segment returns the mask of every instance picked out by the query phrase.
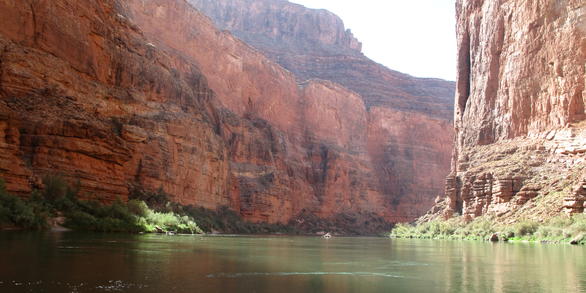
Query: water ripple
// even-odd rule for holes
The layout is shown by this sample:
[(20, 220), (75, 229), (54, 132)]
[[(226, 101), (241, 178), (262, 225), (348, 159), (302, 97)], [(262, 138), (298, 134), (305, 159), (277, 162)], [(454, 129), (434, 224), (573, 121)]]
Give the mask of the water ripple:
[(266, 276), (292, 276), (315, 275), (333, 275), (352, 276), (356, 276), (363, 277), (370, 276), (390, 278), (406, 278), (403, 276), (395, 275), (387, 273), (365, 272), (249, 272), (247, 273), (225, 273), (211, 274), (207, 275), (207, 278), (239, 278), (243, 277)]

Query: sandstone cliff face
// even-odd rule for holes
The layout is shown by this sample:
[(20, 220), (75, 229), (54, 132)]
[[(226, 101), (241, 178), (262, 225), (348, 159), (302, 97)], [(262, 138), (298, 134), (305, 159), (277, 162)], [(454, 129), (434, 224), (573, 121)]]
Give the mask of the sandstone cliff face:
[(225, 143), (216, 130), (219, 126), (213, 115), (212, 93), (196, 66), (186, 61), (181, 63), (185, 71), (176, 71), (173, 58), (149, 45), (137, 27), (121, 14), (119, 5), (116, 1), (83, 2), (63, 1), (35, 2), (30, 5), (12, 1), (0, 1), (2, 25), (0, 29), (0, 98), (3, 160), (0, 176), (6, 179), (9, 191), (23, 193), (39, 187), (42, 176), (53, 173), (61, 173), (73, 182), (78, 181), (85, 197), (108, 201), (129, 196), (130, 182), (152, 188), (160, 186), (180, 199), (188, 197), (206, 207), (230, 203), (227, 197), (228, 191), (229, 165)]
[[(368, 155), (373, 163), (377, 182), (384, 193), (392, 197), (393, 209), (397, 209), (400, 202), (410, 202), (400, 209), (408, 212), (411, 217), (415, 217), (430, 207), (434, 197), (442, 193), (443, 179), (448, 172), (451, 153), (454, 84), (441, 80), (416, 78), (390, 70), (365, 57), (351, 34), (345, 29), (342, 20), (325, 11), (310, 9), (286, 1), (266, 0), (261, 1), (241, 0), (189, 0), (190, 3), (212, 18), (219, 27), (231, 31), (238, 37), (261, 51), (277, 63), (294, 73), (298, 82), (316, 78), (333, 81), (358, 93), (366, 105), (368, 125)], [(321, 131), (323, 135), (340, 135), (330, 130)], [(327, 24), (328, 29), (324, 29), (323, 24)]]
[(448, 207), (446, 217), (455, 211), (472, 217), (493, 213), (498, 215), (527, 214), (538, 218), (558, 213), (565, 206), (568, 212), (582, 212), (584, 208), (583, 178), (585, 173), (586, 139), (585, 115), (586, 7), (583, 1), (469, 1), (457, 1), (459, 57), (459, 73), (457, 84), (455, 124), (456, 128), (456, 145), (453, 161), (453, 174), (448, 178), (446, 192)]
[(404, 211), (412, 218), (420, 216), (433, 204), (434, 194), (438, 194), (436, 189), (443, 184), (444, 178), (437, 175), (445, 174), (447, 165), (451, 162), (448, 155), (452, 149), (451, 137), (445, 134), (445, 130), (452, 126), (451, 122), (429, 117), (423, 114), (409, 113), (381, 107), (372, 107), (369, 116), (368, 151), (374, 165), (378, 182), (385, 194), (400, 195), (393, 198), (393, 207), (397, 213)]
[[(79, 184), (84, 197), (109, 202), (117, 198), (126, 199), (133, 188), (164, 189), (176, 202), (214, 208), (227, 205), (252, 221), (286, 222), (308, 212), (326, 218), (342, 214), (358, 214), (362, 217), (379, 216), (391, 221), (407, 220), (414, 217), (415, 204), (420, 205), (412, 190), (403, 197), (393, 193), (379, 170), (384, 169), (372, 155), (382, 150), (370, 141), (380, 133), (399, 135), (386, 124), (371, 130), (371, 117), (360, 96), (331, 82), (314, 80), (299, 85), (294, 75), (226, 32), (217, 31), (209, 20), (182, 0), (37, 1), (28, 3), (0, 0), (0, 140), (0, 176), (6, 180), (9, 191), (24, 194), (41, 185), (41, 178), (47, 174), (58, 173)], [(354, 50), (359, 46), (344, 33), (337, 42)], [(430, 196), (422, 195), (422, 201), (430, 200)]]
[[(286, 221), (305, 209), (324, 217), (360, 211), (372, 212), (390, 219), (394, 216), (401, 217), (405, 215), (392, 215), (387, 207), (393, 195), (384, 195), (373, 181), (371, 162), (366, 156), (359, 135), (367, 132), (365, 125), (365, 107), (361, 100), (348, 91), (340, 87), (318, 81), (312, 81), (300, 87), (292, 74), (228, 33), (218, 32), (210, 21), (183, 1), (159, 0), (146, 3), (128, 1), (125, 6), (129, 16), (158, 47), (176, 52), (198, 64), (220, 102), (235, 115), (221, 130), (230, 143), (231, 183), (231, 195), (241, 213), (251, 219), (261, 221)], [(243, 117), (262, 129), (263, 139), (253, 136), (255, 129), (243, 128), (237, 121)], [(325, 124), (332, 127), (326, 131)]]

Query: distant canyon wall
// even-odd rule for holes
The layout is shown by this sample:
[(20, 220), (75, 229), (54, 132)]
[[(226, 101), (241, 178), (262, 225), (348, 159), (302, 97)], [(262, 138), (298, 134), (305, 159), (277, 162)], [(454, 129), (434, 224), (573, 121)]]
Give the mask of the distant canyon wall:
[[(392, 203), (409, 202), (411, 216), (420, 214), (432, 205), (435, 197), (443, 193), (443, 179), (448, 172), (453, 138), (453, 101), (455, 86), (453, 82), (436, 79), (417, 78), (391, 70), (369, 59), (361, 53), (361, 46), (339, 17), (325, 10), (310, 9), (287, 1), (267, 0), (256, 1), (248, 0), (188, 0), (191, 4), (210, 17), (218, 27), (230, 31), (237, 37), (256, 48), (275, 62), (292, 72), (299, 83), (314, 79), (333, 81), (357, 93), (366, 105), (368, 121), (368, 155), (375, 171), (374, 175), (382, 191)], [(329, 131), (334, 135), (338, 133)]]
[(386, 107), (408, 112), (423, 113), (427, 116), (447, 120), (453, 120), (453, 103), (455, 86), (453, 82), (437, 79), (416, 78), (387, 68), (371, 60), (362, 54), (361, 47), (350, 31), (346, 29), (342, 20), (337, 16), (328, 11), (320, 9), (309, 9), (297, 4), (278, 0), (187, 0), (195, 7), (210, 17), (219, 28), (230, 31), (237, 37), (256, 48), (273, 60), (295, 74), (298, 79), (302, 81), (315, 78), (333, 81), (361, 95), (367, 107)]

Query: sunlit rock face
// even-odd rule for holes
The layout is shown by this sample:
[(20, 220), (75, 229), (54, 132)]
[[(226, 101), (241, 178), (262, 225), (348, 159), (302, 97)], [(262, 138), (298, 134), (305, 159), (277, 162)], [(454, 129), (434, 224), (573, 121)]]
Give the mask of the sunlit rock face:
[(178, 55), (171, 55), (155, 47), (131, 20), (120, 2), (112, 1), (48, 1), (29, 3), (18, 1), (0, 1), (0, 130), (1, 161), (0, 176), (6, 180), (9, 192), (26, 193), (33, 188), (40, 188), (42, 176), (60, 173), (73, 184), (79, 183), (83, 197), (109, 202), (117, 198), (126, 199), (132, 184), (155, 189), (161, 187), (181, 202), (213, 206), (230, 203), (228, 148), (219, 131), (221, 125), (214, 102), (214, 95), (196, 66)]
[(584, 186), (586, 146), (585, 104), (586, 20), (586, 7), (583, 1), (468, 1), (458, 0), (457, 5), (459, 58), (455, 116), (456, 144), (453, 161), (453, 173), (447, 180), (446, 194), (448, 199), (447, 217), (456, 212), (474, 217), (486, 214), (511, 215), (519, 211), (541, 208), (537, 217), (558, 214), (563, 208), (570, 213), (582, 212), (584, 208)]
[[(448, 134), (437, 135), (448, 128), (449, 121), (436, 115), (370, 104), (362, 95), (328, 80), (303, 80), (229, 33), (217, 30), (209, 19), (182, 0), (71, 1), (61, 0), (26, 3), (18, 1), (0, 0), (0, 176), (6, 180), (8, 190), (23, 195), (41, 186), (42, 176), (60, 174), (73, 184), (79, 184), (82, 197), (108, 202), (127, 198), (133, 188), (162, 189), (176, 202), (212, 208), (229, 206), (251, 221), (286, 222), (308, 213), (327, 218), (347, 214), (360, 214), (362, 219), (377, 216), (390, 221), (409, 221), (430, 206), (441, 185), (438, 180), (447, 164)], [(338, 18), (324, 12), (338, 38), (323, 28), (324, 34), (309, 37), (336, 47), (341, 46), (359, 56), (360, 45), (348, 32), (339, 29)]]

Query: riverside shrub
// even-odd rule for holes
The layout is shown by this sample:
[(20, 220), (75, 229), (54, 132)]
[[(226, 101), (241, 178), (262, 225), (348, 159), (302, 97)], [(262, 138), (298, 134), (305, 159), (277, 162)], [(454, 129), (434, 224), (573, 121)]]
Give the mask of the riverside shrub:
[(0, 178), (0, 226), (11, 226), (34, 230), (49, 228), (48, 222), (51, 217), (61, 216), (65, 218), (64, 226), (74, 230), (104, 232), (125, 232), (136, 233), (140, 232), (171, 231), (178, 233), (203, 233), (191, 216), (170, 212), (157, 212), (149, 208), (145, 202), (138, 200), (132, 200), (127, 203), (118, 200), (111, 204), (103, 204), (96, 201), (78, 200), (77, 195), (78, 188), (71, 188), (60, 176), (48, 176), (43, 179), (45, 186), (42, 192), (34, 191), (26, 200), (7, 193), (4, 182)]
[(419, 238), (442, 239), (459, 239), (484, 240), (496, 233), (509, 239), (514, 240), (544, 241), (551, 242), (567, 242), (581, 235), (586, 235), (586, 215), (581, 214), (570, 217), (565, 215), (561, 215), (542, 223), (528, 220), (523, 220), (511, 225), (503, 225), (485, 217), (480, 217), (468, 223), (463, 222), (462, 217), (455, 217), (448, 220), (437, 220), (421, 223), (416, 225), (412, 224), (397, 224), (390, 233), (390, 237), (397, 238)]

